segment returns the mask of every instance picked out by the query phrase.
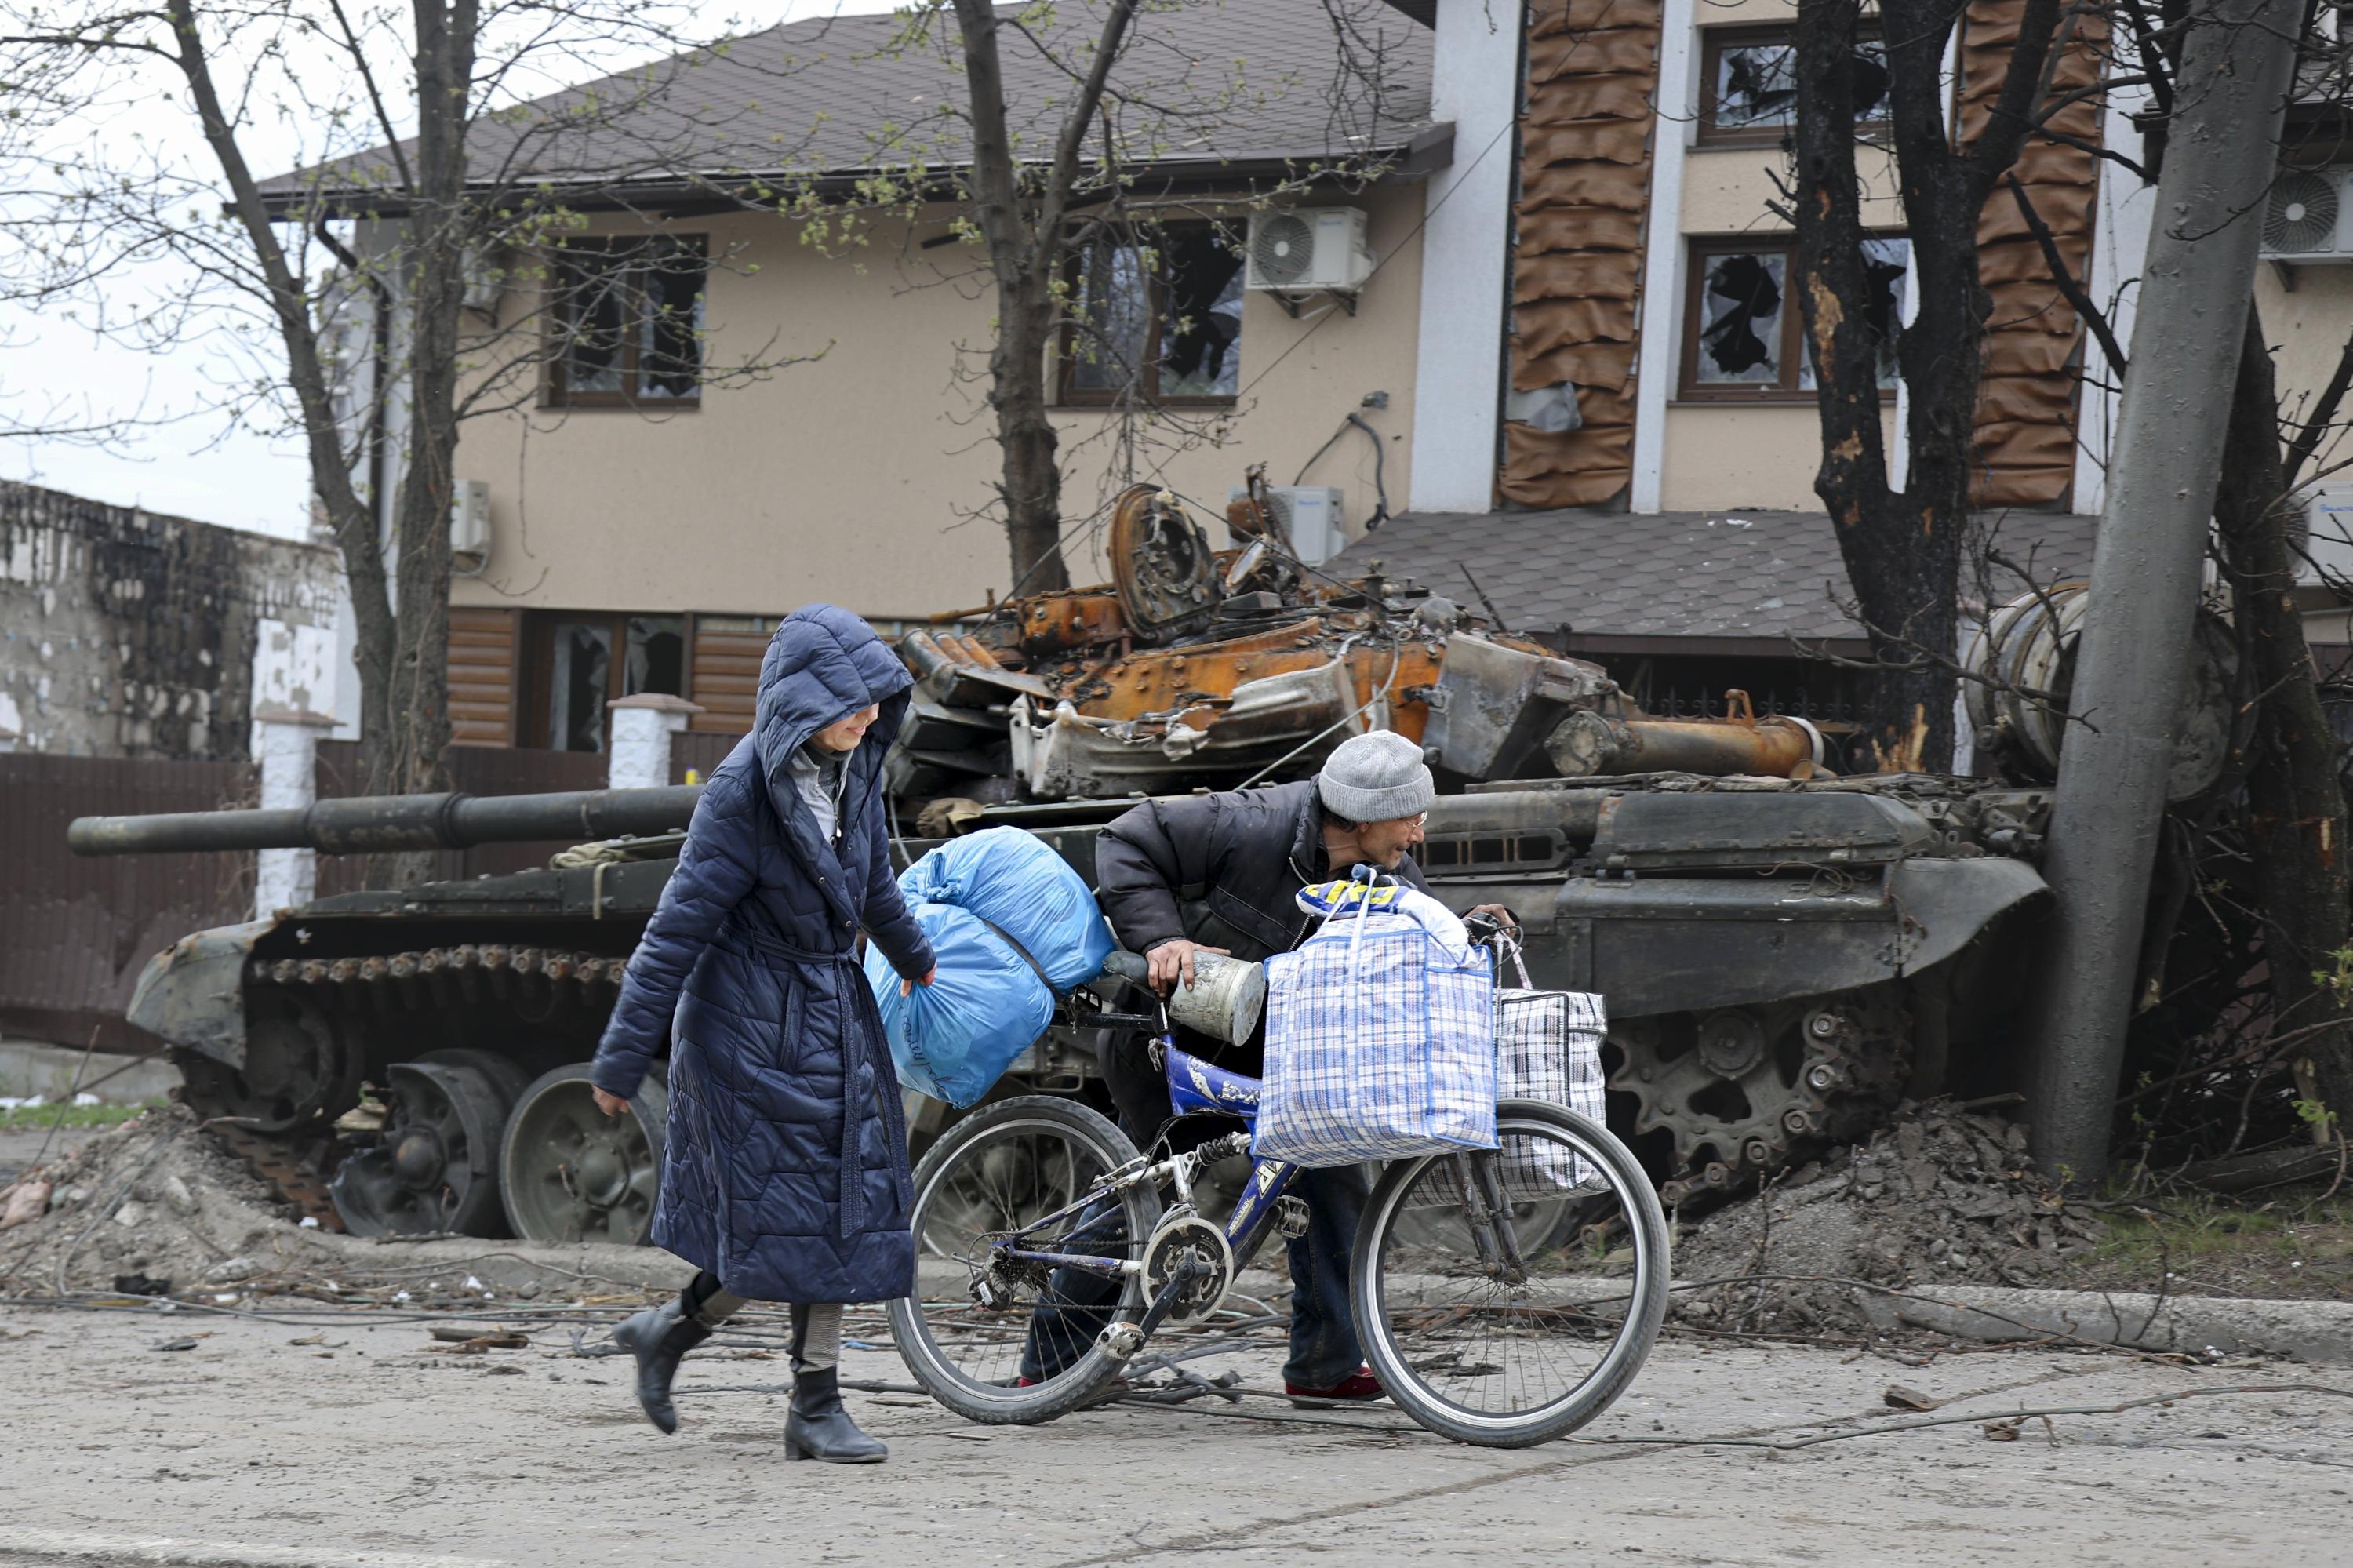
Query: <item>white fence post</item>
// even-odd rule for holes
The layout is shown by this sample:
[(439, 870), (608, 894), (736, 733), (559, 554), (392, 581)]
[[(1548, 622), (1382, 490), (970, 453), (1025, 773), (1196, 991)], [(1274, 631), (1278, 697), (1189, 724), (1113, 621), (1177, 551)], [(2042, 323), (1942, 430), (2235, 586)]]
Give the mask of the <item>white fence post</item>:
[(661, 788), (670, 784), (671, 736), (683, 731), (691, 715), (703, 712), (702, 706), (669, 694), (645, 693), (609, 702), (608, 788)]
[[(336, 718), (297, 707), (263, 707), (253, 714), (253, 749), (260, 767), (260, 807), (266, 810), (307, 808), (315, 800), (315, 750), (320, 735), (335, 727)], [(268, 920), (280, 910), (309, 902), (316, 894), (316, 854), (310, 848), (280, 848), (257, 851), (254, 917)]]

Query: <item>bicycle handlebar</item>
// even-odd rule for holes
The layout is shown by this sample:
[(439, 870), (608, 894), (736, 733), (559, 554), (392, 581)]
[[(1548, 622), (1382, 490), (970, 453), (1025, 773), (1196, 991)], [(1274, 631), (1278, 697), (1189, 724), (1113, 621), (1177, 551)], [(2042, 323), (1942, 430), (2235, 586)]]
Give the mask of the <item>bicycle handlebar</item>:
[(1148, 963), (1145, 956), (1115, 949), (1106, 959), (1102, 972), (1105, 976), (1142, 984), (1148, 980)]

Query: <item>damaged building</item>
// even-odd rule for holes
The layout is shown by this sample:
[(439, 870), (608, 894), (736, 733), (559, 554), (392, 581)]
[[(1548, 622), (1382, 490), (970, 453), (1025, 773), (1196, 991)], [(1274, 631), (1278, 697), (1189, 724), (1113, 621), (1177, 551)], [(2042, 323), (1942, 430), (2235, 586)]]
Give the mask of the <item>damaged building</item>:
[(230, 761), (248, 757), (250, 719), (258, 708), (286, 705), (350, 718), (357, 705), (342, 701), (342, 683), (352, 681), (349, 625), (339, 560), (325, 547), (106, 503), (17, 482), (0, 483), (0, 726), (17, 751), (74, 756)]

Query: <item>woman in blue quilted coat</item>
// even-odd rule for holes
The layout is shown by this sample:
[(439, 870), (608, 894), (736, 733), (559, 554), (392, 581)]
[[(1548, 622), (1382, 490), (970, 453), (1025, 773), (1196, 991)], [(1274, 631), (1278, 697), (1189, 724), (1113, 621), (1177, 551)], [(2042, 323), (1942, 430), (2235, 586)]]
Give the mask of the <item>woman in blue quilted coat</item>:
[(934, 956), (891, 874), (881, 789), (882, 758), (903, 717), (912, 679), (902, 662), (857, 615), (819, 604), (797, 609), (781, 622), (764, 657), (754, 726), (714, 772), (694, 812), (678, 865), (630, 961), (591, 1072), (598, 1105), (613, 1116), (637, 1093), (651, 1058), (669, 1041), (667, 1157), (650, 1238), (701, 1270), (679, 1299), (628, 1319), (614, 1336), (638, 1358), (637, 1397), (663, 1433), (678, 1425), (670, 1388), (681, 1358), (749, 1299), (791, 1302), (794, 1390), (785, 1435), (787, 1458), (880, 1463), (885, 1446), (858, 1430), (842, 1406), (837, 1379), (842, 1303), (899, 1298), (913, 1288), (906, 1135), (883, 1027), (855, 955), (860, 930), (880, 946), (907, 987), (930, 982)]

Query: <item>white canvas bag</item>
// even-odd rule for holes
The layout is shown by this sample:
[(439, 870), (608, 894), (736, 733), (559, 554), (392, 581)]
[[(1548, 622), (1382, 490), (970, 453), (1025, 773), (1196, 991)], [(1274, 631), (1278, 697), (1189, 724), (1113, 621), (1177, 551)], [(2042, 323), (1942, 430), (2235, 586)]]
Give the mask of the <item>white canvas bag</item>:
[[(1598, 993), (1539, 990), (1532, 985), (1518, 942), (1507, 940), (1507, 949), (1521, 985), (1499, 990), (1496, 1000), (1499, 1088), (1503, 1097), (1546, 1101), (1572, 1109), (1599, 1124), (1604, 1121), (1603, 1075), (1599, 1053), (1607, 1029), (1604, 998)], [(1530, 1201), (1556, 1196), (1599, 1180), (1583, 1160), (1556, 1143), (1516, 1139), (1504, 1149), (1497, 1169), (1509, 1200)]]

